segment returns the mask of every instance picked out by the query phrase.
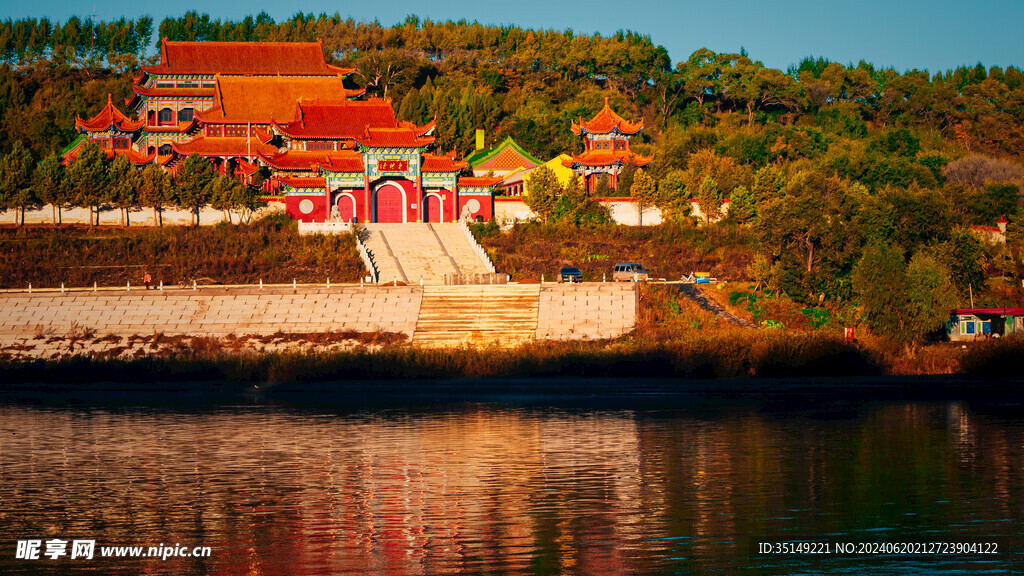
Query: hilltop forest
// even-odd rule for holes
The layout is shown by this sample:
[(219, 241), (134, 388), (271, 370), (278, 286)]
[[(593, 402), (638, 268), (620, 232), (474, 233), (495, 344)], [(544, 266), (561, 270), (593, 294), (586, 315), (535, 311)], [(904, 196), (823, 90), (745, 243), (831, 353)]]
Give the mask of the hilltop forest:
[[(809, 56), (786, 70), (770, 69), (746, 53), (717, 53), (703, 48), (678, 61), (644, 35), (626, 31), (607, 36), (409, 18), (391, 28), (334, 16), (301, 14), (279, 23), (264, 13), (236, 21), (219, 21), (193, 12), (161, 21), (154, 36), (151, 18), (101, 23), (73, 18), (63, 23), (32, 19), (0, 22), (0, 152), (7, 161), (16, 147), (37, 162), (60, 150), (74, 138), (74, 117), (93, 115), (112, 93), (116, 102), (130, 94), (131, 77), (142, 64), (156, 60), (160, 39), (207, 41), (322, 41), (329, 62), (358, 69), (350, 80), (372, 95), (391, 99), (400, 119), (422, 123), (436, 118), (438, 149), (471, 153), (475, 129), (485, 129), (489, 146), (509, 135), (539, 158), (580, 151), (583, 143), (570, 132), (570, 122), (596, 114), (606, 98), (627, 119), (643, 118), (645, 129), (632, 147), (656, 159), (646, 170), (622, 178), (620, 194), (632, 192), (661, 207), (670, 222), (689, 222), (691, 198), (709, 215), (730, 198), (730, 214), (715, 226), (736, 226), (745, 231), (759, 257), (751, 263), (750, 275), (801, 302), (887, 298), (877, 309), (937, 310), (964, 300), (991, 276), (1021, 277), (1021, 155), (1024, 148), (1024, 76), (1019, 69), (977, 66), (937, 72), (878, 68), (866, 62), (843, 64)], [(1001, 216), (1009, 220), (1006, 249), (990, 248), (968, 231), (970, 225), (993, 226)], [(903, 326), (937, 323), (937, 316), (890, 319), (877, 312), (873, 324), (896, 322), (903, 336), (916, 339), (924, 332)], [(14, 195), (11, 186), (0, 181), (0, 194)], [(907, 292), (903, 286), (932, 288)]]

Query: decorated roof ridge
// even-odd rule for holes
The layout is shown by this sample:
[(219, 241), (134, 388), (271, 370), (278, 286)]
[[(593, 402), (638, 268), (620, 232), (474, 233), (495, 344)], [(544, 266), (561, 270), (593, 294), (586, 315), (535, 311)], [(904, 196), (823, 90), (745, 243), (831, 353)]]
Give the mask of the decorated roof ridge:
[(221, 73), (231, 75), (257, 76), (274, 75), (297, 76), (351, 75), (356, 69), (336, 66), (327, 63), (321, 39), (312, 42), (171, 41), (161, 37), (160, 64), (142, 67), (142, 72), (152, 74), (210, 74)]
[(483, 164), (493, 159), (506, 150), (510, 148), (527, 160), (538, 166), (545, 163), (524, 150), (511, 136), (507, 136), (502, 142), (481, 156), (474, 158), (475, 154), (466, 159), (474, 168)]
[(123, 132), (135, 132), (144, 126), (144, 120), (133, 121), (116, 107), (112, 104), (112, 94), (108, 93), (108, 98), (106, 106), (96, 115), (88, 120), (83, 120), (80, 116), (76, 116), (75, 126), (77, 130), (82, 131), (96, 132), (109, 130), (112, 126)]
[(630, 161), (637, 166), (645, 166), (649, 164), (653, 161), (653, 156), (644, 156), (631, 151), (623, 150), (591, 150), (578, 155), (572, 155), (570, 159), (562, 159), (562, 166), (569, 168), (578, 165), (598, 166), (629, 163)]
[(605, 96), (603, 108), (589, 121), (584, 121), (581, 116), (578, 123), (574, 121), (570, 126), (574, 134), (579, 135), (588, 133), (593, 134), (605, 134), (615, 131), (625, 135), (634, 135), (643, 129), (643, 120), (634, 123), (626, 120), (612, 110), (609, 103), (609, 98)]
[(209, 97), (214, 95), (214, 88), (208, 88), (192, 87), (188, 88), (180, 87), (149, 87), (137, 85), (132, 86), (134, 94), (145, 96), (190, 96)]
[(492, 187), (502, 181), (503, 177), (491, 176), (460, 176), (457, 181), (458, 186), (463, 187)]
[(434, 142), (435, 138), (431, 136), (423, 136), (417, 135), (415, 130), (407, 128), (372, 128), (366, 125), (363, 136), (354, 138), (361, 146), (373, 148), (416, 148), (428, 146)]
[(247, 156), (257, 156), (262, 152), (276, 151), (276, 147), (260, 143), (256, 140), (245, 137), (206, 137), (200, 136), (186, 142), (171, 142), (171, 148), (180, 155), (198, 154), (204, 156), (232, 156), (236, 157)]
[(277, 178), (277, 181), (287, 186), (294, 188), (322, 188), (326, 186), (326, 178), (322, 176), (282, 176)]
[(351, 150), (335, 151), (315, 151), (287, 150), (283, 152), (261, 152), (258, 157), (270, 166), (280, 170), (302, 170), (317, 171), (322, 168), (334, 172), (364, 172), (361, 155)]
[(445, 155), (425, 154), (422, 155), (422, 172), (460, 172), (468, 166), (468, 162), (455, 160), (456, 155), (454, 150), (449, 154)]
[(397, 125), (401, 128), (407, 128), (413, 130), (419, 137), (432, 135), (436, 127), (436, 119), (432, 119), (431, 121), (421, 126), (409, 121), (399, 121)]
[(996, 222), (998, 224), (1002, 224), (1009, 223), (1009, 222), (1006, 217), (1006, 215), (1002, 215)]
[(246, 160), (241, 158), (236, 160), (236, 170), (240, 170), (244, 175), (248, 176), (253, 174), (259, 170), (259, 166)]

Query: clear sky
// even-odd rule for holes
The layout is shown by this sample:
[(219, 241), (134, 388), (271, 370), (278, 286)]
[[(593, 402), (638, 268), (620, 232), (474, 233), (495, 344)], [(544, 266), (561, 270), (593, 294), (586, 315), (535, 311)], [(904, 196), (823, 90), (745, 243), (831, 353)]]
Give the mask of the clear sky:
[(191, 8), (217, 19), (236, 19), (265, 10), (277, 20), (285, 20), (296, 12), (326, 13), (389, 25), (403, 21), (409, 13), (434, 20), (461, 19), (488, 24), (510, 24), (532, 28), (571, 29), (577, 33), (611, 34), (620, 29), (631, 29), (650, 36), (655, 43), (665, 46), (674, 61), (684, 60), (695, 50), (705, 46), (717, 52), (736, 52), (745, 47), (751, 57), (781, 70), (812, 54), (845, 64), (865, 60), (881, 67), (926, 69), (932, 72), (973, 64), (1024, 67), (1024, 0), (858, 0), (838, 3), (825, 0), (594, 0), (378, 0), (374, 1), (326, 0), (237, 0), (161, 2), (118, 0), (40, 0), (33, 2), (5, 0), (0, 7), (0, 18), (45, 17), (62, 21), (72, 15), (95, 15), (101, 19), (150, 15), (157, 25), (167, 15), (179, 16)]

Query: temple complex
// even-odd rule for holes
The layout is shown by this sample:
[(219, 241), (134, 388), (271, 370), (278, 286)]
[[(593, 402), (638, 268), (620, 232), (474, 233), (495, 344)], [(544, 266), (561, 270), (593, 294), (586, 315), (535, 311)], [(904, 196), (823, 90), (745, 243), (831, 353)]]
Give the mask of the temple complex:
[(448, 154), (432, 152), (434, 122), (422, 126), (397, 121), (390, 101), (374, 98), (359, 100), (366, 91), (345, 87), (345, 79), (355, 70), (327, 65), (321, 43), (231, 42), (162, 42), (160, 64), (146, 67), (134, 78), (133, 95), (123, 103), (139, 119), (133, 120), (109, 101), (95, 117), (75, 122), (83, 137), (65, 154), (65, 162), (73, 161), (85, 140), (96, 142), (111, 156), (124, 155), (135, 164), (158, 163), (174, 173), (189, 155), (206, 156), (221, 174), (232, 174), (253, 184), (256, 172), (269, 175), (261, 184), (268, 192), (283, 195), (288, 214), (303, 221), (418, 222), (452, 222), (460, 219), (489, 220), (493, 217), (493, 190), (501, 177), (462, 175), (469, 165)]
[(643, 122), (628, 122), (612, 110), (606, 96), (603, 108), (589, 121), (573, 122), (571, 128), (574, 134), (584, 137), (584, 152), (563, 161), (563, 165), (582, 177), (587, 192), (594, 192), (601, 178), (606, 178), (609, 190), (617, 190), (619, 174), (625, 165), (630, 163), (638, 167), (649, 165), (654, 158), (633, 153), (629, 147), (629, 139), (643, 130)]

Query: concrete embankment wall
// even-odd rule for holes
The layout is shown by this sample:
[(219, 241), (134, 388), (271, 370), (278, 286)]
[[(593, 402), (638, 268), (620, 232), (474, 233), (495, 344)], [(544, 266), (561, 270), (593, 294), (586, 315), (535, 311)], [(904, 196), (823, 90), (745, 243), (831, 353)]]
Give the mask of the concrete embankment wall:
[(580, 284), (546, 284), (541, 286), (537, 331), (537, 339), (562, 340), (613, 338), (633, 329), (636, 321), (637, 305), (637, 292), (634, 284), (604, 283), (584, 283)]
[[(34, 357), (67, 351), (59, 342), (44, 345), (47, 340), (76, 340), (85, 352), (98, 349), (80, 344), (108, 336), (150, 336), (154, 334), (194, 336), (267, 335), (279, 332), (301, 334), (341, 331), (402, 333), (413, 339), (424, 293), (420, 286), (345, 286), (253, 287), (201, 287), (197, 290), (184, 288), (83, 291), (0, 292), (0, 350), (10, 353), (31, 344)], [(636, 290), (632, 284), (543, 285), (539, 292), (539, 316), (536, 328), (537, 338), (561, 340), (615, 337), (633, 328), (636, 316)], [(488, 286), (474, 286), (465, 288), (486, 291)]]

